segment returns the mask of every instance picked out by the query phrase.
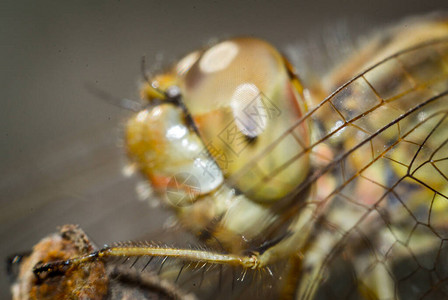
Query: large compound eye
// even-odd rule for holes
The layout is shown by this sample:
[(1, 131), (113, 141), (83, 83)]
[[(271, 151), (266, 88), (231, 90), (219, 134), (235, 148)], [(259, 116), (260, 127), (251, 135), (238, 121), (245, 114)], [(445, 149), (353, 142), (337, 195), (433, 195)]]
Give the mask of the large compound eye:
[[(306, 105), (302, 97), (298, 80), (294, 77), (285, 60), (272, 46), (261, 40), (250, 38), (239, 38), (222, 42), (202, 52), (195, 52), (182, 59), (176, 67), (176, 81), (179, 86), (185, 104), (192, 116), (206, 147), (227, 178), (239, 173), (238, 179), (231, 183), (249, 198), (259, 202), (270, 202), (285, 196), (304, 180), (309, 172), (309, 158), (305, 150), (309, 144), (309, 131), (306, 123), (296, 127), (293, 134), (278, 141), (276, 140), (306, 113)], [(251, 163), (254, 159), (258, 160), (255, 164)]]

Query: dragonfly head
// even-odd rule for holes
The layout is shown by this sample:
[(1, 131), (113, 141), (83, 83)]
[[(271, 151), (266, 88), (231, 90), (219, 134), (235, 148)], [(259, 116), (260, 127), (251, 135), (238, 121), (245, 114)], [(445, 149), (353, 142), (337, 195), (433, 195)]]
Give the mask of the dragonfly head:
[[(131, 118), (127, 126), (127, 148), (130, 155), (149, 178), (153, 186), (168, 203), (178, 208), (193, 205), (200, 199), (209, 201), (229, 197), (215, 194), (226, 186), (226, 191), (234, 190), (233, 195), (242, 195), (247, 201), (266, 207), (281, 200), (303, 181), (310, 172), (310, 159), (307, 151), (310, 141), (309, 125), (305, 122), (299, 122), (306, 113), (308, 108), (302, 93), (303, 89), (290, 64), (276, 49), (266, 42), (255, 38), (236, 38), (224, 41), (206, 49), (193, 52), (184, 57), (166, 73), (156, 76), (142, 87), (142, 95), (148, 102), (148, 107)], [(201, 205), (213, 219), (218, 214), (227, 210), (225, 205), (215, 203), (213, 207)], [(244, 214), (238, 214), (239, 222), (248, 217)], [(249, 204), (240, 204), (247, 208)]]

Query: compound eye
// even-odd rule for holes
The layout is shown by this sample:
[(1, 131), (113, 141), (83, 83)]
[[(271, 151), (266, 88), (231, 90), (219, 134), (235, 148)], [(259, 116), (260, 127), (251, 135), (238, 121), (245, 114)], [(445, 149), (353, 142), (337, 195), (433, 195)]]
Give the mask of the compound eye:
[[(231, 183), (253, 200), (260, 202), (270, 202), (281, 198), (291, 192), (294, 187), (301, 183), (309, 171), (309, 158), (304, 152), (309, 143), (309, 131), (306, 122), (296, 127), (293, 136), (277, 141), (306, 111), (306, 105), (301, 95), (302, 90), (297, 78), (293, 75), (287, 62), (278, 51), (266, 42), (251, 38), (239, 38), (222, 42), (202, 52), (195, 52), (182, 59), (176, 67), (178, 84), (185, 104), (192, 116), (206, 147), (227, 178), (238, 175), (238, 180)], [(252, 162), (255, 157), (259, 160), (254, 166)], [(300, 153), (304, 155), (290, 163)]]

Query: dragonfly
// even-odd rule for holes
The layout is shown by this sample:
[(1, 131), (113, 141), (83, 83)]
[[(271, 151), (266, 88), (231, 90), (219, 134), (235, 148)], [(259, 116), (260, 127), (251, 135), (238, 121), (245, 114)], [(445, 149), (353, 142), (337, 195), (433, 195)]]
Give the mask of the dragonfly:
[[(126, 126), (126, 149), (131, 160), (149, 182), (162, 203), (174, 211), (179, 226), (193, 234), (199, 246), (179, 247), (150, 242), (131, 242), (114, 244), (57, 260), (41, 262), (28, 270), (36, 276), (35, 285), (65, 274), (69, 269), (118, 258), (136, 261), (145, 259), (144, 268), (158, 259), (159, 276), (176, 284), (193, 285), (199, 298), (241, 298), (251, 292), (260, 298), (311, 299), (439, 299), (448, 297), (448, 105), (448, 17), (432, 16), (427, 18), (408, 19), (373, 36), (346, 60), (318, 78), (304, 78), (277, 49), (263, 40), (247, 37), (229, 39), (188, 54), (165, 72), (146, 79), (140, 91), (146, 103), (129, 120)], [(229, 276), (231, 288), (224, 285)], [(246, 289), (234, 287), (236, 281)]]

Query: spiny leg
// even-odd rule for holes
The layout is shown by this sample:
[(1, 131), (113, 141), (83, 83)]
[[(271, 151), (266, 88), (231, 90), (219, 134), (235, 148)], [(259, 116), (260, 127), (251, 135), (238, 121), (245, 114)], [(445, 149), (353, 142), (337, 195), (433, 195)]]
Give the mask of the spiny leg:
[(62, 261), (58, 261), (37, 265), (33, 271), (35, 275), (39, 277), (42, 273), (55, 273), (60, 272), (69, 267), (91, 262), (100, 259), (104, 259), (118, 257), (140, 257), (145, 256), (152, 257), (175, 258), (186, 261), (192, 262), (214, 264), (220, 264), (238, 266), (250, 269), (256, 269), (260, 267), (259, 262), (259, 255), (255, 253), (248, 255), (223, 254), (206, 250), (184, 249), (179, 249), (148, 244), (137, 244), (129, 243), (115, 246), (107, 247), (100, 250), (84, 255)]

